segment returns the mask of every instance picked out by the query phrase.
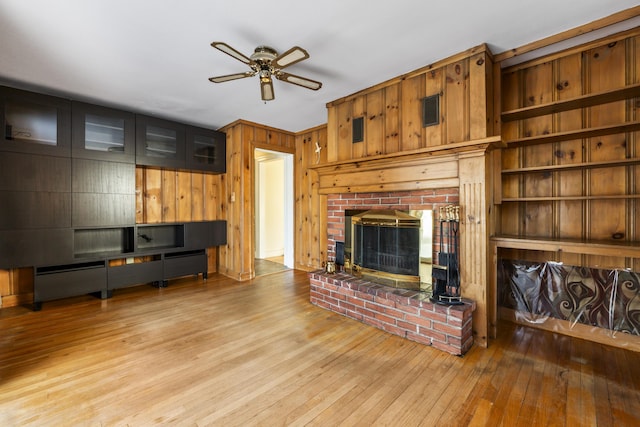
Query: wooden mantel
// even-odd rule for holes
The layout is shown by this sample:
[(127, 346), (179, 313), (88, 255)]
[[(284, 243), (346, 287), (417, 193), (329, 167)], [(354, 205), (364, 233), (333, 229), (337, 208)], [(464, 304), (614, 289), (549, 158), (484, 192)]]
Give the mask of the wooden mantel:
[(340, 161), (309, 166), (309, 170), (315, 170), (319, 175), (319, 194), (374, 192), (459, 187), (458, 163), (460, 158), (476, 155), (483, 155), (488, 151), (498, 147), (502, 147), (502, 142), (499, 136), (495, 136), (478, 140), (449, 144), (394, 154), (368, 157), (363, 159), (355, 160)]
[(384, 156), (372, 156), (364, 159), (333, 162), (310, 166), (309, 170), (317, 173), (318, 190), (321, 195), (333, 194), (421, 190), (425, 189), (458, 188), (462, 213), (460, 233), (460, 265), (463, 296), (476, 302), (477, 306), (473, 321), (474, 337), (476, 344), (486, 347), (490, 329), (488, 304), (492, 297), (489, 293), (488, 278), (488, 209), (490, 197), (487, 191), (493, 187), (486, 181), (491, 178), (490, 167), (491, 156), (486, 155), (490, 150), (502, 146), (500, 135), (466, 142), (455, 143)]

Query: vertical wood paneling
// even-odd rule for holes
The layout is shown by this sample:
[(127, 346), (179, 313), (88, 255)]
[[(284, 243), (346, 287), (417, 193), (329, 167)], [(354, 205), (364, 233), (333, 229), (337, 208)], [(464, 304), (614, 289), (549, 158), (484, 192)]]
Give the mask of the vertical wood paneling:
[(178, 222), (188, 221), (192, 221), (192, 198), (193, 194), (192, 185), (192, 174), (184, 171), (180, 171), (176, 173), (176, 181), (177, 185), (176, 190), (177, 211), (176, 218)]
[(488, 86), (489, 78), (488, 74), (492, 69), (492, 65), (488, 56), (484, 51), (473, 56), (469, 60), (469, 138), (472, 140), (483, 138), (492, 134), (488, 129), (490, 114), (490, 110), (492, 107), (490, 92)]
[(157, 223), (162, 222), (163, 216), (163, 196), (162, 192), (163, 188), (162, 172), (157, 169), (147, 168), (145, 171), (145, 180), (146, 187), (144, 191), (144, 218), (146, 223)]
[[(583, 91), (582, 75), (583, 77), (582, 56), (579, 52), (560, 58), (554, 64), (554, 87), (557, 100), (571, 99), (582, 95)], [(558, 201), (555, 208), (553, 225), (554, 231), (554, 237), (572, 239), (583, 239), (585, 235), (585, 229), (584, 202), (579, 200)], [(578, 196), (583, 195), (583, 187), (582, 183), (584, 171), (579, 170), (565, 170), (554, 174), (555, 184), (554, 192), (559, 196)], [(556, 144), (553, 153), (553, 159), (556, 164), (573, 164), (585, 162), (582, 139), (563, 141)], [(574, 130), (582, 127), (582, 113), (580, 109), (557, 113), (554, 118), (556, 128), (558, 132)], [(558, 260), (573, 265), (581, 265), (581, 255), (564, 253), (559, 255)]]
[[(629, 62), (629, 66), (627, 71), (629, 84), (640, 83), (640, 36), (631, 38), (628, 42), (628, 49), (632, 58)], [(640, 241), (640, 215), (636, 215), (640, 210), (640, 202), (636, 199), (629, 201), (627, 206), (630, 241)], [(630, 168), (630, 192), (636, 194), (640, 194), (640, 166), (636, 165)], [(636, 158), (640, 157), (640, 132), (634, 132), (630, 137), (630, 149), (629, 153), (631, 157)], [(633, 101), (629, 101), (630, 119), (637, 121), (640, 120), (640, 104)], [(640, 259), (635, 259), (630, 266), (633, 271), (640, 271)]]
[(195, 172), (191, 174), (191, 221), (202, 221), (204, 218), (204, 205), (205, 201), (204, 186), (204, 174)]
[(351, 159), (352, 153), (352, 107), (351, 102), (345, 102), (337, 106), (336, 118), (337, 122), (337, 152), (336, 161)]
[(402, 132), (401, 147), (402, 151), (408, 151), (417, 149), (422, 147), (422, 134), (421, 101), (425, 92), (424, 76), (421, 74), (417, 76), (403, 80), (401, 84), (401, 88), (402, 98), (401, 102), (402, 116)]
[[(504, 175), (502, 185), (503, 196), (518, 197), (555, 197), (586, 196), (586, 200), (561, 200), (540, 202), (512, 203), (520, 209), (511, 208), (509, 203), (500, 205), (501, 234), (516, 234), (521, 236), (629, 243), (638, 242), (637, 199), (625, 196), (637, 194), (638, 167), (634, 165), (593, 168), (585, 167), (551, 172)], [(547, 61), (542, 58), (529, 65), (515, 66), (515, 71), (505, 70), (502, 76), (502, 103), (505, 110), (579, 97), (585, 94), (604, 92), (639, 82), (640, 63), (635, 36), (625, 39), (613, 37), (587, 45), (582, 52), (576, 49), (563, 55), (555, 55)], [(616, 134), (503, 150), (503, 169), (531, 166), (565, 165), (638, 158), (637, 137), (636, 133)], [(619, 124), (638, 119), (636, 99), (608, 103), (502, 124), (502, 139), (532, 136)], [(603, 268), (637, 268), (640, 264), (637, 260), (622, 257), (569, 254), (562, 252), (542, 256), (574, 265), (597, 266)], [(521, 256), (528, 258), (540, 258), (539, 253), (521, 252)], [(521, 93), (523, 102), (514, 106), (514, 99)], [(520, 180), (521, 192), (514, 192), (516, 179)], [(517, 229), (517, 223), (526, 224), (525, 228)], [(515, 78), (515, 74), (521, 74), (521, 79)]]
[[(399, 102), (400, 94), (400, 84), (394, 84), (384, 89), (385, 108), (384, 131), (384, 147), (383, 149), (385, 154), (394, 153), (400, 151), (400, 121), (401, 115)], [(329, 109), (330, 111), (335, 109)]]
[[(328, 104), (328, 150), (327, 162), (333, 162), (360, 159), (376, 155), (401, 153), (449, 143), (456, 143), (485, 138), (493, 133), (493, 78), (493, 64), (487, 46), (481, 45), (432, 65)], [(440, 94), (440, 124), (422, 128), (422, 100), (426, 95)], [(359, 104), (364, 101), (368, 116), (365, 131), (366, 145), (350, 144), (351, 139), (351, 122), (362, 110)], [(379, 113), (372, 110), (377, 108), (379, 102), (384, 104), (385, 121), (376, 122)]]
[[(584, 57), (587, 69), (587, 84), (592, 93), (624, 86), (626, 82), (626, 69), (625, 65), (626, 55), (625, 43), (619, 42), (610, 44), (585, 52)], [(626, 202), (622, 200), (590, 200), (588, 212), (588, 239), (609, 240), (619, 233), (626, 237)], [(625, 167), (601, 168), (588, 171), (588, 191), (590, 195), (606, 195), (625, 194), (627, 184)], [(626, 155), (626, 134), (617, 134), (588, 139), (588, 153), (591, 161), (625, 159)], [(590, 107), (588, 117), (589, 125), (595, 127), (624, 122), (626, 118), (626, 102), (620, 101), (600, 106)], [(595, 265), (610, 265), (606, 260), (591, 256), (589, 262)], [(624, 264), (624, 258), (615, 263)], [(605, 222), (599, 218), (609, 218)]]
[(254, 243), (254, 148), (258, 146), (276, 151), (284, 149), (295, 141), (295, 137), (292, 133), (245, 121), (237, 121), (222, 129), (227, 135), (227, 173), (220, 177), (220, 215), (227, 220), (227, 245), (218, 249), (218, 262), (220, 272), (238, 280), (248, 280), (255, 276), (253, 261)]
[(444, 111), (442, 107), (444, 100), (444, 73), (442, 69), (435, 69), (425, 73), (425, 96), (430, 96), (440, 94), (440, 118), (438, 124), (424, 128), (425, 140), (425, 145), (428, 147), (437, 146), (445, 143), (444, 138), (444, 131), (449, 122), (445, 118)]
[[(539, 105), (553, 101), (553, 68), (551, 63), (545, 63), (524, 71), (524, 83), (525, 87), (524, 98), (527, 106)], [(548, 238), (552, 236), (552, 202), (526, 203), (525, 225), (525, 232), (530, 236), (544, 237)], [(524, 175), (523, 189), (520, 193), (525, 197), (548, 197), (553, 195), (552, 175), (548, 173), (534, 173)], [(524, 166), (539, 166), (552, 164), (552, 153), (546, 145), (534, 145), (524, 149)], [(530, 119), (524, 121), (523, 134), (532, 136), (547, 134), (553, 132), (553, 121), (552, 116), (543, 116)]]
[[(448, 143), (468, 141), (470, 137), (469, 124), (470, 120), (469, 115), (469, 106), (470, 102), (469, 95), (469, 59), (464, 59), (448, 65), (445, 68), (445, 87), (444, 112), (447, 124), (445, 141)], [(486, 104), (486, 94), (485, 92), (483, 99)]]
[(296, 223), (295, 250), (296, 267), (305, 270), (319, 268), (325, 256), (327, 246), (326, 239), (326, 210), (326, 201), (323, 206), (323, 197), (318, 194), (318, 174), (308, 167), (317, 163), (317, 156), (314, 143), (318, 142), (322, 148), (320, 164), (325, 160), (324, 148), (327, 144), (327, 127), (321, 127), (296, 137), (295, 225)]
[(178, 217), (177, 196), (177, 178), (176, 171), (170, 170), (162, 170), (162, 197), (163, 201), (162, 206), (162, 213), (161, 222), (176, 222)]
[(384, 90), (378, 90), (366, 95), (366, 100), (365, 135), (371, 135), (374, 137), (366, 138), (366, 151), (363, 156), (371, 156), (384, 154), (384, 147), (385, 139), (380, 137), (384, 134), (384, 125), (385, 121), (384, 108)]
[(370, 136), (368, 125), (366, 106), (366, 96), (355, 98), (352, 102), (352, 111), (351, 116), (353, 119), (362, 117), (364, 121), (363, 123), (364, 131), (364, 141), (352, 144), (352, 156), (355, 158), (361, 158), (366, 157), (368, 141), (375, 138), (371, 137)]
[(136, 223), (140, 224), (145, 222), (145, 191), (146, 187), (145, 178), (145, 169), (142, 167), (136, 167), (135, 178), (135, 189), (136, 211)]
[[(328, 134), (326, 149), (326, 162), (334, 162), (338, 160), (339, 142), (339, 135), (340, 126), (337, 106), (332, 108), (328, 108), (327, 113), (328, 120), (327, 123), (327, 136)], [(296, 142), (296, 148), (299, 146)]]
[[(517, 72), (503, 73), (501, 80), (501, 102), (503, 110), (508, 111), (523, 107), (521, 84), (522, 72)], [(500, 206), (499, 219), (500, 229), (502, 234), (507, 235), (520, 235), (522, 224), (520, 211), (520, 207), (516, 204), (512, 203), (504, 203)], [(501, 175), (501, 187), (502, 197), (506, 198), (513, 197), (519, 197), (522, 177), (516, 174)], [(522, 166), (521, 161), (523, 148), (516, 147), (503, 149), (501, 155), (501, 161), (502, 169), (514, 169)], [(502, 136), (503, 140), (515, 139), (519, 136), (519, 123), (514, 121), (502, 124)]]
[(459, 190), (460, 203), (462, 210), (461, 215), (460, 248), (461, 292), (464, 297), (477, 301), (477, 307), (473, 317), (474, 338), (478, 344), (486, 347), (489, 333), (487, 300), (490, 300), (488, 293), (487, 280), (487, 262), (488, 240), (487, 236), (488, 216), (486, 185), (486, 156), (482, 153), (478, 155), (461, 156), (459, 162), (460, 185)]

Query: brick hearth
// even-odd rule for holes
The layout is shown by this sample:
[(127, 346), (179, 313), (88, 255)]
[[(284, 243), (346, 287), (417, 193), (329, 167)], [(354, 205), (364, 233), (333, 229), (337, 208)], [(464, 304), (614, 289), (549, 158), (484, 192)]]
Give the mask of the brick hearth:
[(432, 303), (429, 299), (429, 295), (423, 292), (393, 288), (374, 283), (343, 273), (329, 274), (321, 270), (309, 273), (310, 283), (310, 300), (312, 304), (376, 327), (390, 333), (421, 343), (426, 344), (455, 355), (464, 355), (473, 345), (472, 324), (472, 313), (476, 308), (475, 302), (465, 300), (463, 305), (446, 306)]

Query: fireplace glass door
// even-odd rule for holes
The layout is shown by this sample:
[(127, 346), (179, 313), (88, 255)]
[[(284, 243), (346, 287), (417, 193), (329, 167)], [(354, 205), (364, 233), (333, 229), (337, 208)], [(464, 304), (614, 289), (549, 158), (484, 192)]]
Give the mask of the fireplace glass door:
[(418, 227), (393, 227), (355, 224), (353, 240), (356, 246), (354, 263), (365, 268), (396, 274), (418, 276), (419, 272), (420, 260), (419, 254), (420, 242), (420, 232)]

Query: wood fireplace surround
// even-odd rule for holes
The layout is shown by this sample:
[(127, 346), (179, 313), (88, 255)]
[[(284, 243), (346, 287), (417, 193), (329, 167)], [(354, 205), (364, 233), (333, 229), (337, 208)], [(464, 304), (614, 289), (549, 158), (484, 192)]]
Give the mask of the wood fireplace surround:
[[(328, 260), (335, 260), (335, 241), (344, 241), (344, 210), (352, 209), (438, 210), (440, 206), (459, 204), (461, 208), (460, 229), (460, 268), (462, 297), (470, 305), (466, 309), (469, 315), (473, 311), (472, 326), (473, 343), (486, 347), (489, 334), (495, 334), (495, 321), (494, 296), (487, 285), (488, 271), (488, 218), (489, 196), (487, 192), (491, 157), (488, 152), (492, 148), (501, 144), (499, 136), (484, 139), (427, 148), (408, 153), (372, 157), (356, 161), (350, 160), (318, 165), (310, 169), (317, 174), (316, 181), (322, 201), (327, 210), (326, 234)], [(333, 277), (325, 281), (323, 271), (309, 273), (315, 291), (326, 296), (324, 292), (337, 293), (328, 297), (347, 298), (339, 292), (354, 293), (359, 292), (370, 295), (362, 282), (358, 282), (358, 289), (350, 289), (351, 279)], [(450, 352), (460, 354), (467, 350), (467, 342), (461, 342), (459, 349)], [(379, 291), (378, 284), (373, 284), (374, 293), (404, 290), (389, 288)], [(329, 309), (333, 309), (316, 294), (315, 303)], [(438, 248), (439, 238), (434, 232), (433, 245)], [(326, 290), (322, 282), (339, 288)], [(427, 307), (422, 314), (432, 309), (436, 312), (441, 308)], [(403, 331), (400, 335), (413, 336)], [(460, 332), (461, 341), (466, 332)], [(414, 302), (421, 297), (414, 295)]]

